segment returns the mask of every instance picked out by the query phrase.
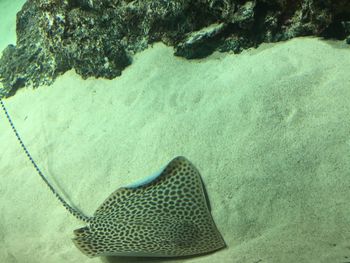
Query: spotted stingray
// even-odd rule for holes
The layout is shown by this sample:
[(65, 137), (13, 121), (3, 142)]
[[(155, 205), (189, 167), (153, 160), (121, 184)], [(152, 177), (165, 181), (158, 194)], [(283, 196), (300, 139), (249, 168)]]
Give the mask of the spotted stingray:
[(73, 241), (78, 248), (89, 257), (102, 256), (131, 256), (154, 257), (172, 257), (196, 255), (212, 252), (226, 246), (213, 220), (210, 211), (210, 207), (206, 193), (200, 174), (190, 161), (181, 156), (175, 158), (171, 161), (158, 173), (148, 178), (143, 182), (120, 188), (114, 192), (101, 204), (92, 217), (88, 217), (66, 202), (51, 185), (36, 164), (26, 148), (15, 128), (2, 100), (0, 99), (1, 104), (7, 118), (23, 149), (42, 179), (63, 205), (72, 215), (87, 223), (87, 226), (75, 230)]

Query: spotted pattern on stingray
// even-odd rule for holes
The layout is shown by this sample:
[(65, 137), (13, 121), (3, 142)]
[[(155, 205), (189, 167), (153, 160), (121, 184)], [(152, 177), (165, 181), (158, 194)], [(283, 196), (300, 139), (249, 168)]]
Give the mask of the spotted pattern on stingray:
[(210, 213), (209, 205), (199, 172), (186, 158), (180, 156), (172, 160), (156, 179), (146, 184), (133, 188), (120, 188), (110, 195), (96, 211), (87, 226), (74, 231), (75, 235), (74, 242), (81, 251), (90, 257), (99, 256), (137, 256), (170, 257), (194, 255), (212, 252), (225, 246), (223, 239), (217, 229)]

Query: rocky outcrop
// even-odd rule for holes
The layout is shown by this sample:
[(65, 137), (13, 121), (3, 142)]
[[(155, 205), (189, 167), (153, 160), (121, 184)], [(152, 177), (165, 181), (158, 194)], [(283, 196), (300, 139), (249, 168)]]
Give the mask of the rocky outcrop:
[(120, 75), (123, 69), (131, 64), (133, 54), (145, 49), (149, 44), (160, 41), (175, 48), (175, 55), (190, 59), (204, 57), (215, 51), (225, 52), (230, 51), (238, 53), (247, 48), (254, 47), (263, 42), (274, 42), (288, 39), (298, 36), (314, 35), (329, 38), (345, 39), (350, 44), (350, 2), (346, 0), (325, 0), (321, 1), (311, 0), (255, 0), (251, 1), (233, 0), (176, 0), (168, 1), (140, 0), (32, 0), (26, 2), (22, 9), (17, 15), (17, 46), (10, 45), (4, 50), (0, 63), (0, 79), (4, 87), (2, 93), (7, 96), (13, 94), (18, 88), (28, 85), (36, 87), (43, 84), (51, 84), (57, 76), (70, 69), (75, 69), (84, 79), (91, 76), (111, 79)]

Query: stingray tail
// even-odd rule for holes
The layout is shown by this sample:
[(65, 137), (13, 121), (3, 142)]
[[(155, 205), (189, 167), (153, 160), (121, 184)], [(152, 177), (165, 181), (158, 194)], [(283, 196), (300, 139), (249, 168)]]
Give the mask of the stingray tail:
[(42, 179), (56, 197), (68, 211), (71, 214), (76, 217), (76, 218), (85, 222), (89, 222), (90, 218), (82, 213), (82, 212), (72, 206), (66, 202), (63, 198), (53, 187), (48, 181), (37, 165), (32, 157), (28, 151), (17, 131), (13, 123), (3, 102), (0, 97), (0, 103), (5, 114), (12, 128), (12, 129), (16, 136), (22, 148), (31, 162), (37, 172)]

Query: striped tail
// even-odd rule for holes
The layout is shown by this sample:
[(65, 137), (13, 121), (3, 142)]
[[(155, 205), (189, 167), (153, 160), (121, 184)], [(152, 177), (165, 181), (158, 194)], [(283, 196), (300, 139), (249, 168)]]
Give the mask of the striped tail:
[(80, 211), (69, 204), (63, 198), (54, 188), (49, 182), (39, 168), (32, 157), (24, 144), (15, 127), (2, 100), (0, 97), (0, 103), (9, 123), (10, 123), (11, 127), (17, 138), (22, 148), (31, 162), (37, 172), (42, 179), (56, 197), (68, 211), (71, 214), (76, 217), (76, 218), (85, 222), (89, 222), (91, 218), (85, 215)]

